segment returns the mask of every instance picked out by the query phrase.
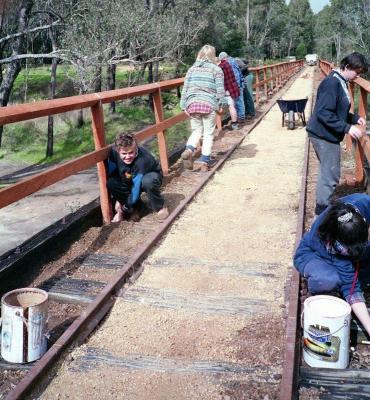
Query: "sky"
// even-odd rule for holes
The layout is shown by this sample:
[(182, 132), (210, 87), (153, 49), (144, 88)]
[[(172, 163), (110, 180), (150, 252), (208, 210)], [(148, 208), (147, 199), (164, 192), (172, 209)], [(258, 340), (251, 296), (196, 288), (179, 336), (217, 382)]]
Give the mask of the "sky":
[[(314, 13), (319, 13), (317, 12), (321, 11), (324, 6), (329, 4), (330, 2), (330, 0), (309, 0), (310, 5), (312, 10)], [(286, 3), (289, 3), (289, 0), (286, 0)]]
[(330, 1), (328, 0), (309, 0), (311, 8), (312, 9), (314, 13), (318, 13), (324, 6), (330, 3)]

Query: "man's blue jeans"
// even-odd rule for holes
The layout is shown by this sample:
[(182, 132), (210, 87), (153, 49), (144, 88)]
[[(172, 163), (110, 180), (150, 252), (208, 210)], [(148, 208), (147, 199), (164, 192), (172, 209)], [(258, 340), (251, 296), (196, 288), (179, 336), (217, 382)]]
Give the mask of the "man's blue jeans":
[(240, 94), (238, 98), (234, 99), (238, 120), (244, 120), (245, 118), (245, 109), (243, 95), (243, 88), (240, 88)]

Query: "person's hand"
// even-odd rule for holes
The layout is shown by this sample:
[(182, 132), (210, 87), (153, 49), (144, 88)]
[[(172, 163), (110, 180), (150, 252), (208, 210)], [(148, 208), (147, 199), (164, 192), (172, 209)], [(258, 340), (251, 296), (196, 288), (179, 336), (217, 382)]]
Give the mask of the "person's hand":
[(218, 107), (220, 108), (216, 111), (218, 113), (216, 114), (222, 115), (223, 113), (223, 108), (222, 107)]
[(120, 202), (116, 201), (115, 204), (115, 211), (118, 212), (122, 212), (122, 206)]
[(184, 111), (187, 116), (190, 117), (190, 115), (186, 109)]
[(357, 122), (357, 124), (362, 126), (365, 127), (366, 125), (366, 120), (362, 117), (361, 116)]
[(351, 127), (348, 133), (351, 137), (355, 139), (359, 139), (361, 138), (363, 134), (361, 130), (357, 126), (353, 125), (351, 125)]

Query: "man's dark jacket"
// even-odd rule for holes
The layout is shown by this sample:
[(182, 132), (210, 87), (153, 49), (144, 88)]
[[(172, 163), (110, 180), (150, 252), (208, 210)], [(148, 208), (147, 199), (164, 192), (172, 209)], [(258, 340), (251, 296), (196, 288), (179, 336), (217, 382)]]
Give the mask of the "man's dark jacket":
[(350, 102), (342, 85), (347, 86), (347, 82), (337, 71), (332, 71), (320, 84), (317, 93), (316, 103), (313, 114), (306, 129), (310, 137), (322, 139), (334, 143), (338, 143), (342, 141), (345, 134), (349, 131), (351, 124), (356, 124), (359, 118), (358, 114), (353, 114), (349, 112), (350, 108)]

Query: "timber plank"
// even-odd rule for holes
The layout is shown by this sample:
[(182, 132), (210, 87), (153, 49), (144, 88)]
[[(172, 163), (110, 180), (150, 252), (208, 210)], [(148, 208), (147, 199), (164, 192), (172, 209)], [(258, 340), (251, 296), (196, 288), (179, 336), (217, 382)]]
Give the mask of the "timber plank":
[(118, 295), (124, 302), (145, 304), (150, 306), (168, 309), (186, 309), (200, 313), (211, 314), (219, 314), (223, 315), (228, 314), (251, 315), (255, 313), (265, 312), (270, 309), (270, 303), (265, 300), (258, 300), (249, 298), (220, 295), (202, 295), (192, 294), (191, 296), (181, 295), (174, 291), (161, 289), (154, 289), (147, 287), (138, 287), (134, 286), (122, 292)]

